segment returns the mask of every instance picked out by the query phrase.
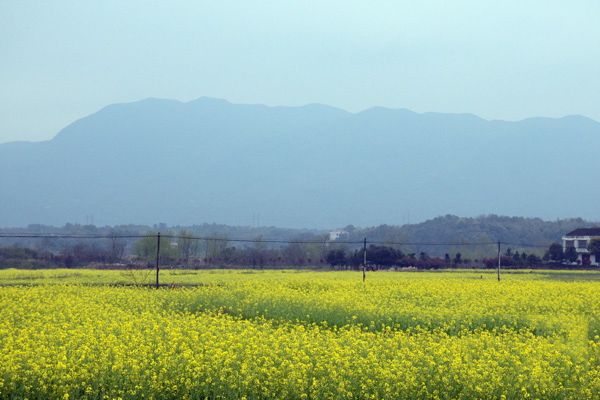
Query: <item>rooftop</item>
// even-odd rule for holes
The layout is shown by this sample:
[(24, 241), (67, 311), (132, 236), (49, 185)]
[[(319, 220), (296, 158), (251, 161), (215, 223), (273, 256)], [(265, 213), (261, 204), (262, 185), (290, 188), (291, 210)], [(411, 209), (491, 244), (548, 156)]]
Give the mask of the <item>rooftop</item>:
[(565, 235), (565, 237), (570, 236), (600, 236), (600, 227), (595, 227), (593, 228), (579, 228)]

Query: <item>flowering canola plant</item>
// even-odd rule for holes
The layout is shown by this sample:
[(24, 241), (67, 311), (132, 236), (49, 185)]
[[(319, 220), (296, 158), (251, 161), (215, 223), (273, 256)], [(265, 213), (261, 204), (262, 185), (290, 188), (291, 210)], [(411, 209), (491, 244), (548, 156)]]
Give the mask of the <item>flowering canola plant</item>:
[(194, 274), (198, 287), (166, 289), (56, 284), (3, 286), (0, 290), (0, 398), (37, 399), (473, 399), (600, 399), (600, 283), (579, 281), (565, 282), (548, 280), (541, 276), (512, 276), (500, 282), (467, 273), (438, 274), (372, 273), (365, 284), (356, 273), (210, 272)]

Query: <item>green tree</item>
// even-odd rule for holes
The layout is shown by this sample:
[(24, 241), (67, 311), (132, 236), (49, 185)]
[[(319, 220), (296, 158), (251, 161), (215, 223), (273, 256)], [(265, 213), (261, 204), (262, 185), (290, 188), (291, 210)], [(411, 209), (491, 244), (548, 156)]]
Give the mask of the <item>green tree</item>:
[(571, 263), (577, 262), (578, 256), (577, 252), (574, 246), (569, 246), (564, 253), (564, 256), (567, 261)]
[[(133, 246), (133, 254), (144, 259), (150, 264), (154, 264), (156, 260), (157, 246), (158, 241), (157, 238), (158, 233), (154, 232), (148, 232), (145, 236), (139, 239)], [(171, 245), (171, 240), (166, 237), (161, 237), (160, 246), (160, 263), (164, 262), (170, 259), (177, 258), (178, 254), (177, 248)], [(172, 237), (172, 233), (166, 235)]]
[(253, 245), (250, 252), (254, 269), (258, 264), (262, 270), (265, 260), (267, 248), (267, 243), (264, 241), (262, 233), (254, 237), (253, 241)]
[(327, 252), (325, 258), (328, 264), (333, 268), (337, 266), (344, 266), (348, 264), (348, 260), (345, 251), (342, 249), (334, 249)]
[(325, 258), (328, 250), (328, 243), (329, 237), (327, 233), (322, 235), (315, 235), (310, 241), (310, 243), (303, 244), (304, 252), (308, 262), (316, 265), (320, 260)]
[(191, 259), (198, 257), (200, 250), (200, 239), (195, 237), (193, 233), (185, 230), (181, 230), (178, 234), (177, 241), (177, 249), (178, 247), (180, 257), (184, 259), (188, 265)]
[(600, 257), (600, 237), (594, 237), (592, 238), (591, 238), (587, 245), (588, 250), (591, 254), (595, 256), (597, 261)]
[(447, 253), (446, 252), (444, 259), (444, 261), (446, 265), (450, 265), (451, 263), (451, 259), (449, 254)]
[(229, 237), (225, 234), (221, 234), (214, 232), (205, 238), (205, 252), (206, 258), (213, 259), (213, 260), (222, 257), (229, 245)]
[(525, 265), (525, 264), (527, 261), (527, 253), (523, 252), (521, 254), (521, 258), (520, 265)]
[(522, 265), (521, 256), (519, 252), (520, 251), (517, 251), (513, 253), (513, 260), (515, 261), (515, 265)]
[(348, 262), (350, 266), (354, 269), (358, 270), (363, 264), (364, 260), (364, 257), (363, 248), (355, 250), (348, 259)]
[(379, 267), (390, 267), (398, 264), (400, 260), (404, 257), (404, 255), (401, 250), (398, 250), (388, 246), (374, 245), (370, 245), (367, 251), (367, 261), (370, 262)]
[(540, 264), (541, 264), (542, 260), (538, 256), (534, 254), (529, 254), (531, 255), (527, 256), (527, 262), (529, 266), (536, 266)]
[(453, 261), (455, 265), (456, 263), (457, 265), (462, 263), (462, 257), (461, 253), (456, 253), (456, 255)]
[(148, 233), (147, 236), (143, 237), (139, 239), (134, 244), (132, 251), (133, 255), (144, 258), (148, 260), (153, 256), (151, 255), (156, 255), (157, 239), (155, 235)]
[(549, 254), (551, 260), (558, 262), (564, 260), (564, 254), (562, 244), (555, 242), (550, 245), (548, 250)]
[(112, 231), (109, 235), (109, 246), (110, 260), (113, 262), (119, 262), (123, 258), (126, 246), (125, 240), (118, 235), (116, 231)]
[(389, 229), (383, 233), (381, 240), (385, 246), (393, 248), (393, 249), (402, 251), (404, 253), (409, 253), (413, 250), (411, 248), (403, 243), (409, 242), (408, 236), (395, 229), (386, 225), (381, 226)]
[(543, 255), (542, 259), (544, 262), (548, 262), (550, 259), (550, 254), (548, 250), (547, 249)]
[(303, 244), (299, 238), (295, 238), (286, 246), (282, 249), (282, 253), (285, 260), (288, 265), (296, 265), (300, 264), (300, 260), (304, 260), (305, 256), (305, 252)]

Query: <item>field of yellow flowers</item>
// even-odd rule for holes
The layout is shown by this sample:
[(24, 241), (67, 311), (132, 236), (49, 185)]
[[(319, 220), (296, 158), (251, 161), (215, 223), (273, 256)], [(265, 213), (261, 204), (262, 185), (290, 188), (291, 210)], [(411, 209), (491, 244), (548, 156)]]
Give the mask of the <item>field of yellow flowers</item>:
[(567, 279), (554, 279), (561, 274), (508, 274), (500, 281), (486, 272), (424, 273), (377, 272), (369, 274), (365, 283), (358, 272), (230, 271), (164, 271), (163, 282), (198, 286), (154, 289), (145, 287), (108, 285), (143, 280), (117, 271), (57, 270), (51, 271), (1, 270), (0, 281), (0, 399), (436, 399), (600, 399), (600, 282), (597, 276), (570, 274)]

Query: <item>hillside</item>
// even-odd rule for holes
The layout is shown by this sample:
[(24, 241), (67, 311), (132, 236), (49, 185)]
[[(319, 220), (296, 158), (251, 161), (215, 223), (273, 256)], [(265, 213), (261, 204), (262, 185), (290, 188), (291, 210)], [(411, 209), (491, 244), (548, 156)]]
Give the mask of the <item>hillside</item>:
[[(369, 228), (357, 228), (350, 226), (344, 229), (350, 233), (338, 239), (346, 241), (357, 242), (365, 238), (372, 242), (393, 243), (409, 243), (400, 247), (406, 251), (418, 253), (422, 251), (434, 255), (453, 254), (460, 252), (468, 258), (479, 258), (496, 253), (496, 241), (501, 241), (504, 250), (509, 247), (514, 250), (543, 254), (551, 242), (562, 242), (561, 236), (579, 227), (590, 227), (599, 225), (578, 218), (574, 218), (551, 221), (544, 221), (538, 218), (511, 217), (492, 215), (484, 215), (473, 218), (463, 218), (452, 215), (447, 215), (429, 220), (421, 223), (401, 226), (382, 225)], [(429, 243), (437, 245), (426, 245)]]
[(186, 103), (169, 100), (150, 99), (133, 103), (111, 105), (64, 128), (52, 141), (31, 143), (19, 142), (0, 144), (0, 226), (24, 226), (32, 223), (54, 225), (84, 222), (90, 214), (98, 225), (151, 224), (189, 225), (215, 222), (230, 225), (250, 225), (258, 213), (264, 226), (328, 229), (345, 225), (374, 226), (381, 224), (400, 225), (405, 214), (417, 222), (448, 214), (472, 217), (483, 214), (514, 215), (547, 219), (571, 217), (599, 220), (596, 200), (600, 194), (599, 186), (590, 184), (596, 164), (584, 150), (600, 148), (600, 124), (584, 117), (572, 116), (559, 119), (536, 118), (517, 122), (487, 121), (472, 115), (425, 113), (379, 108), (353, 113), (321, 105), (298, 107), (273, 107), (232, 104), (222, 100), (203, 98)]
[[(421, 223), (401, 226), (384, 225), (363, 228), (350, 225), (343, 228), (350, 234), (339, 237), (339, 242), (350, 242), (348, 249), (360, 249), (365, 238), (371, 243), (385, 244), (400, 248), (406, 253), (416, 253), (425, 252), (431, 255), (439, 255), (461, 253), (467, 258), (474, 259), (492, 256), (497, 252), (496, 241), (502, 241), (504, 252), (508, 246), (514, 251), (524, 251), (542, 255), (551, 242), (561, 242), (561, 236), (577, 228), (597, 226), (598, 225), (578, 218), (549, 221), (544, 221), (538, 218), (509, 217), (493, 215), (480, 216), (473, 218), (463, 218), (447, 214)], [(0, 243), (0, 247), (16, 245), (57, 252), (81, 242), (93, 244), (97, 249), (107, 245), (107, 239), (81, 239), (76, 237), (84, 235), (96, 235), (103, 236), (112, 235), (123, 236), (129, 253), (139, 235), (144, 235), (151, 231), (176, 234), (184, 230), (198, 237), (209, 237), (216, 233), (230, 239), (241, 239), (252, 240), (260, 235), (264, 240), (275, 241), (268, 244), (268, 248), (278, 248), (288, 246), (290, 241), (307, 241), (320, 240), (328, 235), (326, 231), (269, 227), (232, 226), (220, 224), (206, 224), (187, 226), (169, 226), (165, 224), (158, 224), (153, 226), (131, 225), (109, 226), (99, 227), (91, 225), (67, 224), (62, 227), (39, 225), (31, 225), (25, 228), (10, 228), (0, 229)], [(241, 249), (253, 245), (253, 243), (232, 241), (231, 245)], [(67, 236), (61, 239), (35, 238), (36, 235), (52, 235)], [(15, 237), (24, 234), (32, 237)]]

